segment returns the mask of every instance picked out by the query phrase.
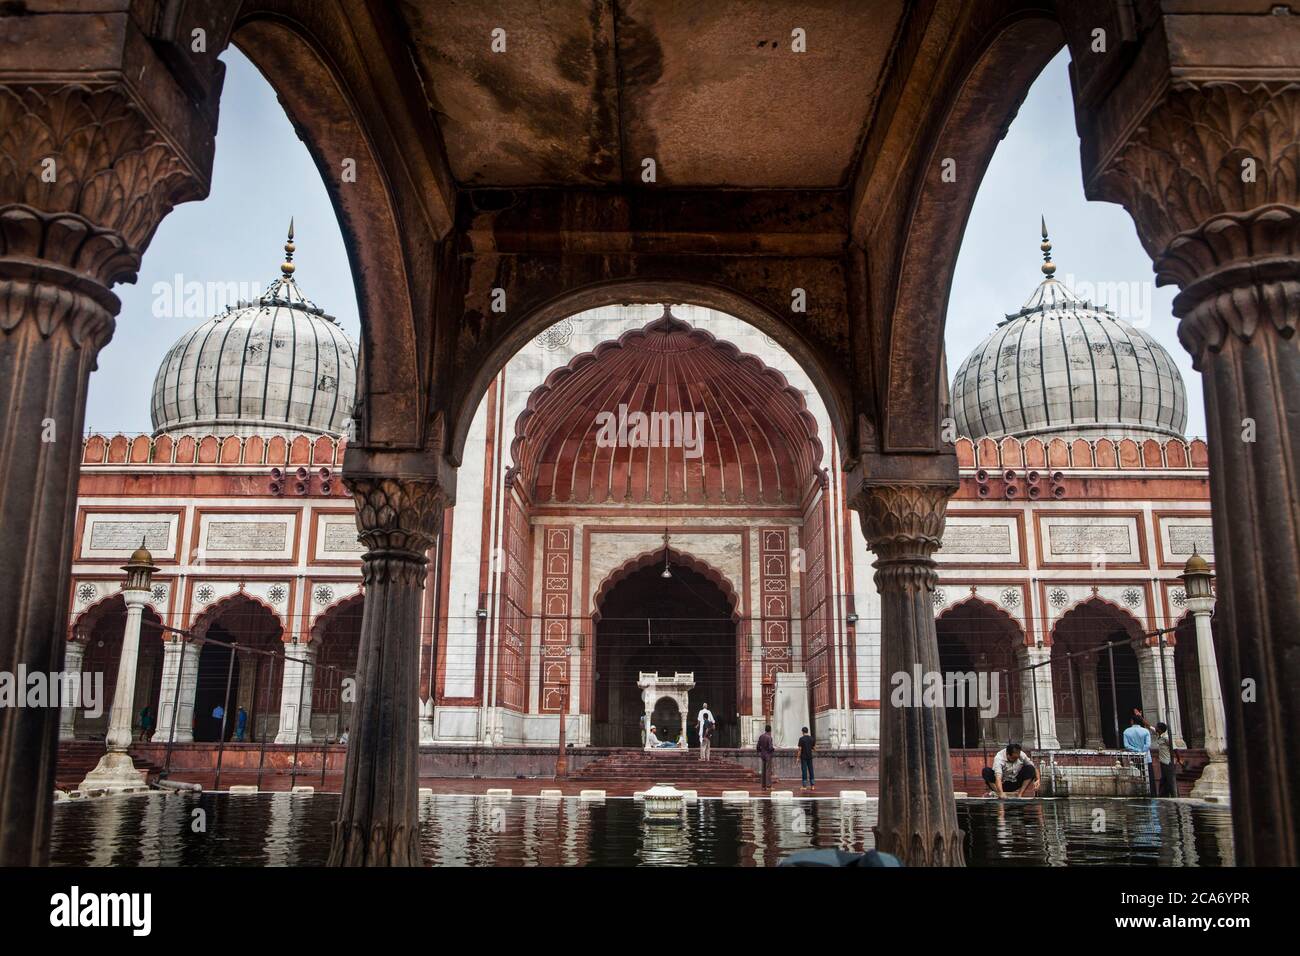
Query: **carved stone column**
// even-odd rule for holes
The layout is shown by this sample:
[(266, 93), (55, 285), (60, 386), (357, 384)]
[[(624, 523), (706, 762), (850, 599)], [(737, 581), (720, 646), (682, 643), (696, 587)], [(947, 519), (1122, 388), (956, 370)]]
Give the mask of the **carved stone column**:
[[(206, 193), (211, 140), (159, 130), (169, 120), (203, 126), (198, 110), (173, 112), (162, 102), (140, 103), (138, 88), (112, 80), (112, 51), (80, 46), (43, 66), (63, 71), (59, 82), (39, 83), (20, 63), (16, 74), (6, 74), (10, 55), (35, 56), (45, 38), (25, 35), (41, 20), (57, 33), (56, 18), (8, 18), (5, 28), (23, 31), (26, 39), (10, 42), (0, 73), (0, 433), (0, 576), (8, 583), (0, 592), (0, 670), (57, 671), (63, 654), (75, 501), (88, 380), (100, 349), (110, 340), (120, 303), (109, 287), (135, 278), (143, 252), (159, 222), (174, 204)], [(44, 863), (59, 714), (47, 708), (0, 708), (0, 866)], [(100, 66), (84, 84), (66, 79), (92, 62)], [(165, 74), (154, 79), (150, 93), (161, 96), (167, 88)], [(146, 55), (133, 48), (120, 56)], [(104, 25), (96, 37), (113, 33)]]
[(428, 551), (437, 536), (448, 498), (445, 486), (436, 479), (347, 474), (346, 462), (344, 479), (356, 502), (359, 538), (368, 549), (362, 558), (365, 599), (357, 672), (357, 693), (349, 738), (339, 819), (335, 822), (329, 863), (335, 866), (421, 866), (418, 841), (418, 732), (421, 617)]
[(958, 829), (944, 708), (922, 705), (919, 687), (900, 704), (895, 704), (894, 680), (941, 673), (932, 597), (937, 577), (932, 556), (941, 543), (947, 501), (956, 486), (908, 484), (873, 485), (865, 482), (851, 504), (860, 514), (865, 537), (875, 556), (875, 582), (881, 598), (881, 699), (879, 815), (875, 830), (877, 848), (898, 855), (907, 865), (964, 866), (963, 835)]
[[(1146, 41), (1154, 59), (1169, 58), (1156, 78), (1145, 63), (1098, 111), (1091, 150), (1097, 157), (1089, 179), (1089, 197), (1121, 202), (1132, 214), (1161, 284), (1176, 284), (1181, 290), (1174, 301), (1179, 336), (1203, 377), (1209, 443), (1211, 493), (1225, 655), (1221, 659), (1239, 865), (1300, 865), (1300, 655), (1295, 651), (1300, 624), (1300, 386), (1300, 148), (1300, 17), (1230, 18), (1201, 34), (1206, 18), (1166, 18), (1165, 29), (1192, 30), (1174, 47), (1155, 37)], [(1227, 40), (1242, 30), (1254, 30), (1246, 63)]]

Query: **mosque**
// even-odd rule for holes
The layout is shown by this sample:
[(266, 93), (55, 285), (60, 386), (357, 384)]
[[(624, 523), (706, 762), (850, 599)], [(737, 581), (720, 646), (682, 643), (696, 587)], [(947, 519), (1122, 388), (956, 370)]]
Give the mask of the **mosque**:
[[(554, 752), (561, 731), (574, 753), (641, 747), (643, 716), (695, 747), (694, 710), (706, 703), (718, 719), (718, 748), (752, 748), (765, 722), (777, 721), (778, 743), (791, 746), (801, 724), (812, 726), (822, 752), (850, 755), (878, 748), (882, 691), (879, 596), (825, 405), (802, 367), (774, 341), (740, 319), (703, 307), (670, 303), (599, 307), (562, 320), (528, 343), (493, 379), (470, 427), (455, 504), (447, 508), (423, 590), (418, 728), (422, 753), (460, 748)], [(948, 708), (948, 736), (954, 755), (1016, 739), (1032, 750), (1112, 749), (1132, 707), (1169, 722), (1179, 747), (1222, 752), (1222, 705), (1206, 687), (1183, 571), (1213, 564), (1207, 444), (1185, 436), (1186, 397), (1178, 369), (1158, 341), (1057, 280), (1044, 230), (1042, 277), (1019, 309), (990, 323), (990, 335), (957, 367), (949, 397), (961, 486), (949, 504), (934, 599), (941, 670), (999, 674), (994, 713), (963, 705)], [(236, 732), (213, 711), (246, 712), (248, 731), (230, 746), (330, 745), (347, 731), (365, 597), (353, 502), (340, 473), (356, 403), (360, 348), (297, 285), (291, 233), (280, 275), (264, 294), (185, 332), (167, 352), (154, 378), (151, 435), (86, 435), (80, 466), (66, 667), (104, 672), (111, 691), (123, 642), (122, 564), (143, 541), (156, 570), (144, 616), (133, 711), (153, 713), (152, 744), (209, 745)], [(102, 739), (109, 717), (63, 712), (61, 741)], [(646, 699), (640, 677), (691, 675), (685, 698)]]

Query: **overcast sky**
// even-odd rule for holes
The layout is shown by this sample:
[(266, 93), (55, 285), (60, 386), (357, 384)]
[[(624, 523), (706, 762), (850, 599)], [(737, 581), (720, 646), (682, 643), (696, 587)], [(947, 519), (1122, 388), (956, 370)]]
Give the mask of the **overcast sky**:
[[(317, 170), (266, 82), (244, 56), (232, 48), (223, 55), (227, 68), (210, 198), (180, 206), (164, 219), (145, 256), (138, 283), (115, 288), (123, 303), (113, 341), (102, 351), (90, 383), (87, 428), (103, 432), (151, 431), (150, 398), (154, 375), (167, 350), (184, 331), (203, 322), (211, 311), (185, 283), (242, 284), (250, 295), (276, 278), (289, 217), (296, 219), (296, 277), (303, 292), (336, 317), (354, 341), (359, 338), (359, 320), (349, 266), (333, 211)], [(1151, 267), (1128, 214), (1117, 205), (1085, 202), (1066, 71), (1068, 56), (1063, 51), (1036, 82), (990, 165), (977, 198), (959, 255), (949, 308), (946, 339), (950, 374), (1006, 313), (1018, 310), (1040, 280), (1039, 215), (1046, 215), (1060, 278), (1072, 284), (1080, 295), (1111, 305), (1125, 318), (1144, 327), (1169, 350), (1181, 370), (1188, 392), (1188, 435), (1205, 434), (1200, 382), (1176, 336), (1170, 305), (1175, 291), (1155, 288)]]

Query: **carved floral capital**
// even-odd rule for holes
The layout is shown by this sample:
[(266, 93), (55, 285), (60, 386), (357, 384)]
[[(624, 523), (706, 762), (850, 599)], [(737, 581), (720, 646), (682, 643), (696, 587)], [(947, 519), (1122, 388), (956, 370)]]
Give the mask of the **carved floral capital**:
[(0, 84), (0, 268), (8, 272), (15, 262), (47, 263), (89, 278), (105, 287), (135, 278), (141, 257), (160, 221), (176, 203), (205, 196), (207, 187), (136, 104), (127, 90), (119, 85), (54, 84)]
[(446, 492), (437, 481), (373, 476), (345, 476), (343, 481), (352, 493), (356, 507), (358, 537), (368, 550), (363, 559), (363, 573), (368, 583), (372, 575), (385, 577), (397, 572), (399, 565), (422, 567), (427, 563), (426, 553), (435, 542), (447, 502)]
[(1121, 203), (1133, 216), (1144, 244), (1153, 259), (1158, 284), (1177, 284), (1181, 290), (1173, 305), (1181, 321), (1178, 335), (1199, 369), (1233, 335), (1247, 342), (1261, 329), (1272, 329), (1289, 338), (1294, 335), (1300, 292), (1300, 84), (1293, 82), (1177, 81), (1093, 178), (1090, 197)]
[(948, 499), (955, 489), (944, 485), (891, 484), (887, 485), (864, 485), (849, 504), (859, 512), (866, 541), (877, 556), (878, 580), (902, 576), (916, 579), (913, 583), (933, 586), (933, 553), (941, 544)]

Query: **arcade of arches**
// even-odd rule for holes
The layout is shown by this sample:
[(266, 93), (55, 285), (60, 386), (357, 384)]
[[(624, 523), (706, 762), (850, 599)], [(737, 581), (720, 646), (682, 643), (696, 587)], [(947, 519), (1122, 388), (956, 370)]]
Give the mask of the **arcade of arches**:
[[(0, 669), (61, 668), (66, 642), (80, 445), (42, 436), (80, 434), (88, 379), (120, 308), (112, 286), (133, 279), (161, 219), (176, 205), (208, 194), (226, 44), (236, 42), (265, 73), (325, 175), (357, 274), (365, 361), (355, 441), (343, 460), (364, 548), (366, 600), (354, 712), (333, 863), (414, 863), (419, 703), (422, 591), (448, 506), (480, 495), (466, 476), (474, 411), (511, 355), (556, 322), (597, 306), (670, 300), (731, 312), (793, 354), (824, 403), (837, 449), (828, 483), (858, 515), (876, 561), (882, 673), (937, 663), (933, 560), (958, 478), (955, 448), (942, 437), (948, 402), (942, 341), (950, 278), (970, 205), (993, 150), (1034, 76), (1066, 44), (1087, 195), (1128, 209), (1161, 284), (1176, 284), (1180, 336), (1204, 378), (1219, 590), (1222, 686), (1260, 683), (1254, 704), (1226, 694), (1239, 863), (1300, 861), (1296, 637), (1300, 620), (1300, 338), (1297, 334), (1300, 208), (1300, 18), (1268, 0), (1015, 0), (801, 4), (796, 18), (818, 55), (765, 47), (771, 13), (737, 0), (695, 7), (558, 5), (539, 27), (534, 4), (507, 4), (494, 15), (512, 37), (543, 31), (547, 41), (503, 57), (455, 38), (488, 33), (474, 5), (305, 4), (289, 22), (277, 2), (96, 6), (55, 0), (37, 17), (8, 17), (0, 84), (0, 410), (6, 436), (0, 468)], [(615, 456), (564, 455), (567, 439), (538, 443), (540, 470), (524, 459), (511, 495), (530, 513), (517, 532), (541, 534), (543, 647), (565, 647), (527, 683), (517, 628), (493, 627), (486, 674), (461, 655), (479, 626), (473, 614), (449, 632), (442, 702), (493, 694), (493, 735), (536, 693), (542, 713), (555, 713), (589, 642), (590, 607), (554, 603), (545, 580), (618, 564), (600, 534), (583, 535), (552, 506), (601, 508), (595, 493), (654, 494), (661, 512), (698, 493), (722, 513), (741, 499), (768, 509), (761, 531), (816, 538), (817, 457), (794, 444), (779, 476), (759, 471), (738, 454), (701, 476), (696, 460), (622, 471)], [(876, 843), (914, 863), (962, 863), (944, 717), (932, 708), (880, 709), (881, 789)], [(56, 714), (11, 707), (0, 714), (0, 864), (44, 862)], [(765, 560), (790, 548), (707, 555), (663, 514), (627, 534), (660, 535), (736, 581), (724, 558), (750, 567), (750, 590), (792, 573)], [(800, 634), (813, 709), (854, 682), (815, 622)], [(751, 604), (748, 615), (765, 623), (808, 621), (814, 588), (770, 617)], [(793, 411), (768, 423), (766, 438), (796, 441), (802, 427)], [(744, 393), (714, 409), (743, 423)], [(40, 180), (47, 157), (58, 161), (57, 185)], [(506, 599), (517, 607), (530, 583), (520, 577)], [(335, 182), (346, 158), (357, 164), (346, 188)], [(657, 181), (642, 180), (644, 157), (656, 158)], [(200, 26), (209, 43), (198, 53), (189, 38)], [(1249, 418), (1259, 441), (1239, 440)]]

